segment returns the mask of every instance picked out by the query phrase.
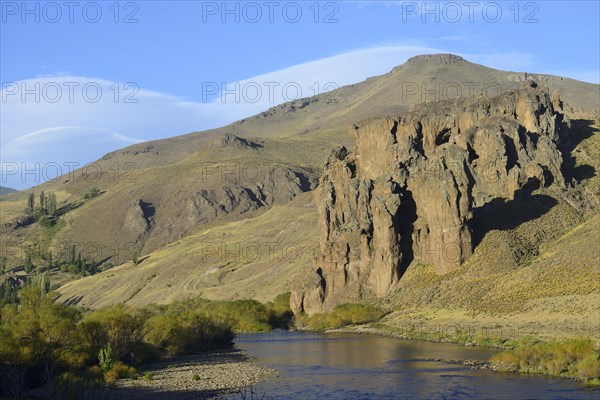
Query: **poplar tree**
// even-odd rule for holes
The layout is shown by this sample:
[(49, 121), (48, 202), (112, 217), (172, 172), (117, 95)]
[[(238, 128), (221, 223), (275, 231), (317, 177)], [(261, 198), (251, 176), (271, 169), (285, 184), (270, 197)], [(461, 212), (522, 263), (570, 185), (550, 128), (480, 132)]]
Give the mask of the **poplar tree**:
[(35, 196), (33, 192), (29, 194), (28, 198), (27, 207), (26, 212), (27, 210), (27, 214), (32, 215), (34, 210), (35, 204)]
[(48, 214), (53, 216), (56, 214), (57, 208), (57, 202), (55, 193), (50, 193), (48, 197), (46, 207), (47, 205), (47, 210)]
[(42, 214), (45, 214), (46, 212), (46, 197), (43, 191), (42, 191), (39, 197), (40, 205), (40, 210)]

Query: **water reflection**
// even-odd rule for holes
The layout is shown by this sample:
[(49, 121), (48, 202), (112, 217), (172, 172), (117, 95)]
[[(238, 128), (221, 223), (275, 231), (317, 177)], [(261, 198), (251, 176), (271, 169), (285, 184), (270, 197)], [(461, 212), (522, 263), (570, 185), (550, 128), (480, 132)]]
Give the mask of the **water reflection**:
[(438, 344), (401, 340), (370, 335), (346, 334), (317, 334), (313, 333), (277, 331), (269, 334), (239, 336), (236, 340), (236, 347), (242, 349), (265, 365), (277, 369), (281, 375), (278, 379), (258, 385), (255, 389), (260, 399), (265, 394), (264, 399), (476, 399), (590, 399), (599, 400), (599, 392), (584, 391), (579, 383), (537, 376), (496, 373), (490, 371), (472, 370), (468, 367), (433, 361), (431, 359), (463, 359), (488, 360), (496, 350), (460, 346), (449, 344)]

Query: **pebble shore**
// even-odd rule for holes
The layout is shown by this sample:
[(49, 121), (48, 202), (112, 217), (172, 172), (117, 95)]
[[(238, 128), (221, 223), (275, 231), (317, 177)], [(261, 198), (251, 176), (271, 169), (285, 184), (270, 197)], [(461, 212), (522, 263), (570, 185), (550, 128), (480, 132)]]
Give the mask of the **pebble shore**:
[[(166, 400), (170, 399), (195, 400), (203, 399), (234, 398), (237, 392), (243, 398), (242, 394), (258, 383), (278, 377), (277, 371), (259, 365), (257, 361), (248, 357), (240, 351), (232, 350), (205, 353), (199, 355), (187, 356), (164, 362), (149, 364), (139, 371), (139, 378), (118, 380), (116, 384), (112, 389), (112, 398), (119, 398), (135, 400)], [(148, 372), (152, 373), (152, 379), (147, 380), (142, 377)]]

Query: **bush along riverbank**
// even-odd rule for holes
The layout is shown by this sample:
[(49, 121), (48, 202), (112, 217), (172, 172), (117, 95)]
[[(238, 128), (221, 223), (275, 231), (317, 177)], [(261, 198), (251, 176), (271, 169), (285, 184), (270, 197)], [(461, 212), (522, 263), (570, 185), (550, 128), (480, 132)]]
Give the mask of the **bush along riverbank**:
[(330, 313), (318, 313), (310, 315), (302, 314), (294, 316), (294, 328), (302, 330), (326, 330), (337, 329), (352, 325), (364, 324), (380, 320), (386, 313), (381, 309), (375, 306), (367, 304), (351, 303), (337, 305)]
[(493, 357), (490, 361), (496, 370), (503, 371), (540, 374), (573, 379), (583, 382), (588, 387), (600, 387), (600, 348), (590, 339), (571, 339), (543, 342), (530, 339), (519, 341), (513, 349), (504, 351)]
[(452, 329), (441, 330), (412, 327), (408, 329), (398, 329), (382, 323), (374, 323), (367, 326), (374, 333), (406, 339), (421, 340), (435, 342), (443, 342), (500, 349), (504, 350), (494, 357), (486, 364), (488, 368), (497, 371), (540, 374), (577, 380), (589, 387), (600, 387), (600, 344), (586, 338), (557, 339), (544, 341), (531, 336), (526, 336), (518, 338), (510, 338), (489, 332), (499, 332), (495, 330), (473, 332), (468, 330), (462, 330), (457, 326)]
[[(328, 313), (306, 315), (302, 314), (295, 317), (295, 328), (306, 330), (340, 330), (350, 332), (363, 332), (404, 339), (448, 343), (495, 348), (504, 350), (482, 365), (471, 365), (469, 360), (463, 360), (462, 364), (497, 371), (540, 374), (577, 380), (592, 388), (600, 387), (600, 344), (585, 338), (560, 339), (544, 341), (529, 336), (518, 338), (510, 338), (497, 334), (498, 330), (480, 331), (475, 332), (467, 329), (461, 329), (458, 324), (450, 329), (426, 329), (420, 325), (405, 327), (395, 327), (380, 321), (387, 314), (377, 306), (360, 304), (341, 304)], [(450, 361), (456, 364), (456, 359)]]
[(86, 391), (129, 377), (142, 379), (136, 369), (147, 363), (199, 352), (230, 347), (236, 333), (270, 330), (276, 327), (286, 327), (291, 317), (288, 294), (281, 295), (265, 305), (253, 300), (229, 301), (210, 301), (202, 299), (193, 299), (166, 305), (150, 305), (137, 309), (121, 304), (89, 312), (72, 306), (56, 303), (54, 293), (44, 294), (38, 287), (30, 286), (21, 290), (17, 304), (0, 304), (0, 396), (16, 398), (42, 393), (60, 398), (83, 398)]

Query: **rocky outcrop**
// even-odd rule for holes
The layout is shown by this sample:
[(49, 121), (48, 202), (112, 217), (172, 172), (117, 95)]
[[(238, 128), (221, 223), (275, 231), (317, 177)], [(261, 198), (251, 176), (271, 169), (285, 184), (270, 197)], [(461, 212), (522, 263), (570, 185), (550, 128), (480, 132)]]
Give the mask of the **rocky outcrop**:
[(154, 214), (154, 207), (149, 203), (144, 202), (142, 199), (137, 199), (128, 209), (124, 223), (126, 228), (136, 235), (137, 239), (135, 240), (139, 240), (147, 234), (153, 222), (152, 218)]
[(260, 143), (234, 135), (230, 134), (225, 134), (214, 141), (222, 147), (235, 147), (245, 149), (256, 149), (264, 147)]
[(531, 190), (532, 185), (565, 187), (561, 171), (562, 157), (557, 145), (567, 132), (568, 123), (561, 112), (561, 102), (557, 95), (529, 80), (522, 89), (508, 92), (492, 99), (482, 98), (455, 100), (421, 105), (409, 113), (398, 118), (382, 118), (370, 120), (352, 127), (356, 148), (352, 153), (342, 147), (329, 157), (319, 188), (320, 250), (306, 281), (291, 294), (292, 311), (311, 313), (328, 309), (339, 303), (383, 296), (397, 283), (407, 266), (414, 260), (433, 265), (438, 275), (456, 270), (473, 252), (470, 224), (474, 209), (498, 198), (512, 199), (521, 192)]

